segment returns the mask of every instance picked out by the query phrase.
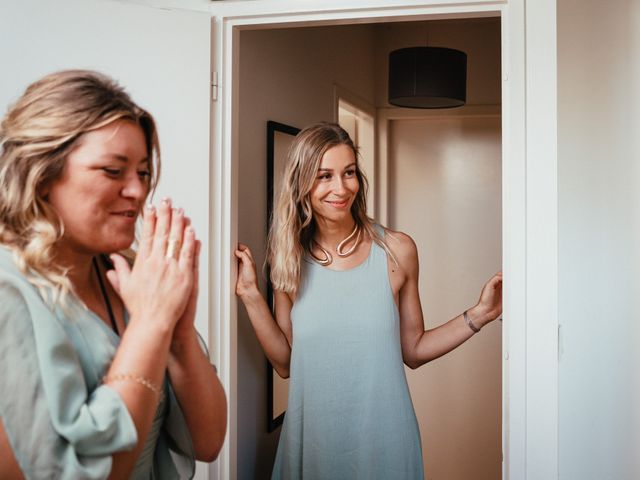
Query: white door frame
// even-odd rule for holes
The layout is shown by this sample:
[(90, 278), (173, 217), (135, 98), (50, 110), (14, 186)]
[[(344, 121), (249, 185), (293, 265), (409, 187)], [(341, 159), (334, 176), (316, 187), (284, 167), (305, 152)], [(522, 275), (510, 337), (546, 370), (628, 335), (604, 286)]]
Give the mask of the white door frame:
[(213, 108), (211, 201), (214, 218), (211, 223), (212, 253), (212, 318), (219, 318), (217, 337), (220, 355), (220, 373), (229, 397), (229, 437), (211, 473), (213, 478), (235, 479), (237, 451), (237, 372), (236, 349), (237, 344), (234, 247), (237, 242), (238, 200), (238, 42), (241, 29), (365, 23), (500, 15), (502, 19), (502, 42), (503, 222), (503, 267), (505, 282), (503, 351), (503, 478), (513, 480), (558, 479), (557, 237), (556, 46), (556, 0), (518, 0), (461, 2), (449, 0), (309, 0), (303, 3), (274, 0), (257, 0), (249, 2), (229, 2), (212, 4), (213, 28), (213, 70), (219, 72), (219, 96)]

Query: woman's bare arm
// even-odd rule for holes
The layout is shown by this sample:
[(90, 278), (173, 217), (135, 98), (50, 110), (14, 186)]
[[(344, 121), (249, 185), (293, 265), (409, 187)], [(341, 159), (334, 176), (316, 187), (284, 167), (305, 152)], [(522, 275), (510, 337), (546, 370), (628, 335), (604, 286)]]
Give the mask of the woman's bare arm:
[(236, 293), (244, 304), (258, 339), (266, 355), (274, 368), (282, 378), (287, 378), (289, 374), (292, 334), (290, 315), (293, 302), (285, 292), (275, 292), (275, 307), (277, 322), (274, 318), (267, 303), (258, 288), (255, 264), (249, 248), (241, 244), (235, 253), (238, 260), (238, 281), (236, 287)]
[(225, 392), (214, 368), (200, 346), (195, 328), (191, 328), (191, 332), (173, 339), (168, 365), (171, 381), (185, 418), (192, 440), (197, 460), (210, 462), (216, 459), (222, 447), (226, 433), (227, 423), (227, 404)]
[[(419, 266), (417, 249), (412, 239), (405, 234), (397, 232), (393, 234), (393, 249), (399, 264), (390, 267), (390, 275), (392, 286), (396, 286), (398, 307), (400, 315), (401, 342), (404, 361), (411, 368), (416, 368), (453, 350), (470, 338), (474, 333), (467, 324), (462, 314), (435, 328), (425, 331), (423, 315), (419, 294)], [(498, 317), (501, 312), (501, 287), (502, 275), (498, 273), (488, 281), (483, 289), (480, 300), (476, 305), (466, 311), (472, 323), (479, 328)]]
[(199, 264), (200, 242), (196, 241), (196, 255), (193, 266), (193, 286), (185, 311), (178, 321), (173, 332), (168, 363), (168, 369), (172, 384), (186, 421), (197, 460), (210, 462), (216, 459), (223, 445), (227, 426), (227, 403), (225, 393), (214, 366), (210, 362), (204, 349), (200, 344), (199, 337), (195, 327), (196, 308), (199, 289)]
[(0, 417), (0, 478), (3, 479), (22, 480), (24, 478), (14, 453), (10, 445), (4, 429), (4, 425)]
[[(115, 269), (107, 272), (107, 276), (130, 313), (130, 320), (106, 377), (106, 383), (121, 396), (135, 425), (138, 435), (138, 441), (133, 451), (114, 453), (110, 478), (128, 478), (145, 443), (156, 412), (158, 397), (156, 393), (142, 382), (133, 380), (129, 376), (146, 379), (158, 388), (162, 385), (165, 377), (174, 327), (186, 308), (193, 285), (193, 265), (196, 254), (196, 244), (195, 233), (191, 227), (186, 228), (183, 214), (172, 214), (170, 203), (163, 200), (156, 216), (154, 209), (146, 209), (143, 221), (143, 229), (138, 253), (132, 269), (121, 256), (112, 256)], [(167, 245), (169, 238), (179, 239), (181, 247), (177, 258), (167, 257)]]

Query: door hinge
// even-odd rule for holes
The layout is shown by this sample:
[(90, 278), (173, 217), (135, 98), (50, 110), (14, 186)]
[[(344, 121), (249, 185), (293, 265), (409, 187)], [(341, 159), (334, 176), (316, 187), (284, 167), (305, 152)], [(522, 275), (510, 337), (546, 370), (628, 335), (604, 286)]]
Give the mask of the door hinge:
[(212, 92), (211, 90), (212, 101), (217, 101), (218, 97), (218, 86), (219, 88), (218, 79), (218, 72), (216, 71), (212, 71), (211, 74), (211, 84)]

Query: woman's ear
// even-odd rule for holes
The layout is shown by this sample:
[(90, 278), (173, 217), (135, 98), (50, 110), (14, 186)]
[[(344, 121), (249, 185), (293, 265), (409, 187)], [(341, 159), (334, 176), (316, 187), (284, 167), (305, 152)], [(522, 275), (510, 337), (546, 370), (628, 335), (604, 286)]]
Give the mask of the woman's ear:
[(61, 161), (57, 161), (52, 164), (48, 165), (38, 180), (38, 183), (36, 187), (36, 195), (44, 201), (49, 203), (49, 197), (52, 186), (63, 176), (67, 161), (65, 155)]
[(49, 196), (50, 186), (50, 182), (47, 182), (42, 185), (38, 186), (36, 189), (36, 194), (44, 201), (48, 203), (49, 201), (48, 194)]
[(56, 168), (54, 169), (50, 169), (42, 175), (36, 187), (36, 194), (44, 201), (48, 203), (49, 201), (49, 197), (52, 185), (54, 184), (56, 180), (61, 174), (61, 168)]

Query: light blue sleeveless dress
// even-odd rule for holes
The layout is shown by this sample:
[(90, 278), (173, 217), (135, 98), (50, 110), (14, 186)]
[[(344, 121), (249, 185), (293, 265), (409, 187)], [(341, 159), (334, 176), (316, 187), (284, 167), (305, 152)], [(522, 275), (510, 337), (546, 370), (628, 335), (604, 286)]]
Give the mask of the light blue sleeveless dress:
[(401, 350), (398, 312), (389, 282), (386, 252), (372, 241), (370, 253), (363, 263), (347, 271), (333, 271), (310, 260), (304, 261), (301, 285), (291, 313), (293, 333), (288, 404), (271, 479), (338, 480), (378, 479), (420, 480), (424, 478), (420, 434), (405, 375)]

